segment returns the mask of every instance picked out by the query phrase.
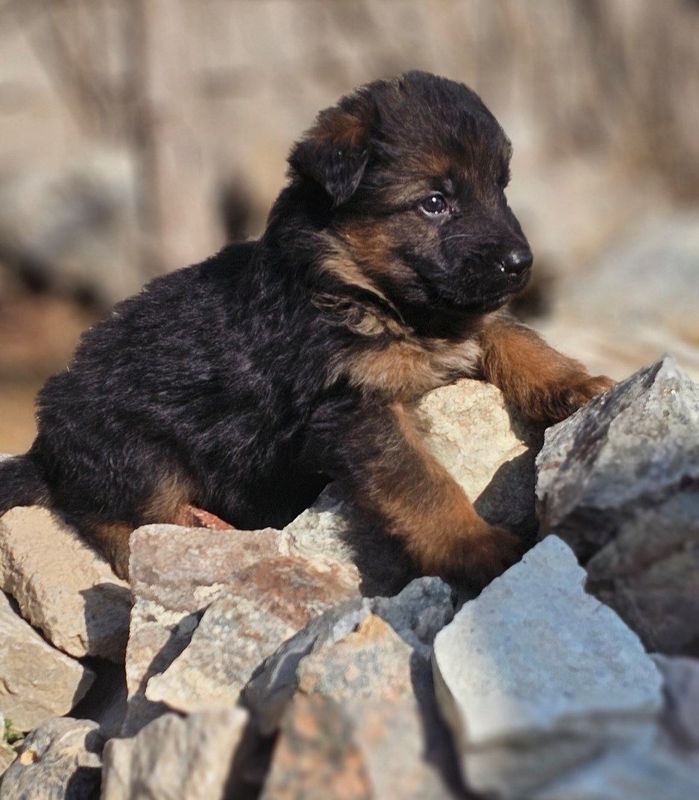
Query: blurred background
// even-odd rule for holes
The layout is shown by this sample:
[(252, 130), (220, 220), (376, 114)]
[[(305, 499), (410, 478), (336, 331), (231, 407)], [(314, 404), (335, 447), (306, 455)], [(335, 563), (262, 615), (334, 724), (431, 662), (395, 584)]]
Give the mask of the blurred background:
[(46, 377), (64, 367), (82, 331), (154, 275), (200, 260), (230, 241), (259, 235), (269, 207), (284, 182), (286, 152), (319, 111), (360, 83), (419, 67), (467, 83), (481, 95), (512, 139), (515, 149), (509, 198), (535, 251), (537, 276), (515, 309), (554, 343), (594, 368), (620, 378), (667, 351), (699, 378), (699, 6), (697, 0), (105, 0), (0, 0), (0, 452), (23, 452), (34, 437), (33, 399)]

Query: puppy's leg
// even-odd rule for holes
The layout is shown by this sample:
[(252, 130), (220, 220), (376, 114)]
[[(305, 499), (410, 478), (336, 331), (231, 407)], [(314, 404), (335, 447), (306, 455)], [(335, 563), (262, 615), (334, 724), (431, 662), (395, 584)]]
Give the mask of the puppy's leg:
[(551, 424), (563, 420), (595, 396), (612, 387), (614, 383), (610, 378), (603, 376), (591, 376), (580, 363), (563, 355), (545, 343), (534, 331), (504, 315), (498, 315), (488, 320), (481, 335), (483, 372), (486, 379), (501, 389), (506, 398), (530, 418)]
[(478, 515), (463, 491), (425, 446), (408, 410), (401, 403), (374, 410), (370, 417), (358, 418), (340, 445), (355, 503), (379, 517), (386, 531), (404, 541), (407, 550), (425, 573), (465, 579), (477, 586), (483, 586), (519, 559), (523, 551), (523, 543), (513, 534), (490, 525)]

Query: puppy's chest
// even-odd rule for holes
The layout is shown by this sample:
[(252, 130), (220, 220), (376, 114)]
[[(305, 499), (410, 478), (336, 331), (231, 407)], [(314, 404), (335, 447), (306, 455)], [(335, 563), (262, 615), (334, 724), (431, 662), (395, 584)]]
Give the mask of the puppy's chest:
[(384, 347), (369, 348), (351, 357), (348, 364), (349, 381), (360, 389), (381, 393), (392, 399), (403, 401), (415, 400), (430, 390), (447, 384), (460, 377), (474, 376), (478, 372), (481, 350), (478, 340), (472, 339), (456, 343), (443, 341), (431, 341), (425, 345), (419, 341), (405, 339), (392, 341)]

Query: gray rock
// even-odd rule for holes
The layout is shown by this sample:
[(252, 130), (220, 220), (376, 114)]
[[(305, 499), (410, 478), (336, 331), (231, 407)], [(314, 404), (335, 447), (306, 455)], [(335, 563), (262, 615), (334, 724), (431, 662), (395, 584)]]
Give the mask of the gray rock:
[[(316, 613), (358, 592), (359, 577), (354, 567), (319, 555), (314, 559), (291, 556), (282, 533), (271, 529), (251, 532), (183, 528), (169, 525), (150, 525), (135, 531), (131, 540), (130, 576), (135, 600), (131, 618), (131, 633), (127, 650), (126, 669), (129, 703), (123, 733), (129, 736), (167, 709), (165, 705), (145, 698), (146, 687), (153, 676), (164, 672), (188, 646), (205, 610), (217, 599), (228, 596), (243, 609), (256, 602), (270, 626), (268, 648), (259, 659), (272, 652), (281, 642), (275, 635), (290, 635)], [(205, 675), (189, 669), (191, 653), (183, 658), (176, 673), (189, 672), (186, 700), (174, 678), (168, 693), (165, 678), (161, 683), (161, 695), (174, 704), (193, 703), (196, 692), (217, 691), (216, 682), (229, 667), (215, 652), (219, 644), (207, 653), (206, 631), (219, 632), (221, 623), (241, 635), (245, 630), (245, 619), (238, 614), (238, 629), (232, 619), (214, 618), (215, 608), (197, 640), (204, 643)], [(248, 645), (261, 633), (248, 630), (250, 634)], [(255, 611), (259, 624), (265, 620)], [(153, 685), (151, 697), (158, 691)]]
[(43, 638), (15, 612), (7, 596), (0, 591), (0, 698), (0, 710), (18, 731), (28, 731), (49, 718), (69, 712), (87, 691), (94, 679), (93, 671), (47, 644)]
[(32, 732), (24, 741), (15, 760), (4, 775), (0, 789), (1, 800), (87, 800), (98, 796), (101, 776), (101, 754), (104, 742), (96, 723), (88, 720), (79, 720), (68, 718), (57, 718), (48, 721)]
[(147, 725), (134, 738), (110, 740), (105, 747), (102, 791), (101, 800), (140, 800), (145, 797), (173, 800), (219, 800), (237, 796), (238, 782), (234, 767), (234, 760), (246, 727), (247, 713), (237, 707), (193, 714), (185, 718), (172, 713), (164, 715)]
[[(479, 513), (490, 522), (523, 533), (531, 533), (536, 526), (533, 496), (534, 484), (534, 460), (543, 440), (543, 433), (540, 427), (526, 421), (506, 407), (502, 394), (496, 387), (481, 381), (465, 379), (427, 394), (418, 405), (418, 413), (426, 433), (426, 440), (435, 455), (470, 497)], [(356, 564), (362, 576), (362, 593), (369, 596), (396, 593), (416, 574), (398, 543), (382, 534), (371, 521), (354, 509), (342, 484), (334, 484), (324, 491), (314, 505), (285, 528), (284, 532), (291, 552), (317, 555), (321, 553)]]
[(663, 677), (666, 700), (663, 723), (669, 734), (677, 740), (679, 744), (692, 749), (699, 754), (699, 660), (680, 657), (668, 657), (654, 654), (653, 658)]
[(434, 701), (429, 661), (416, 653), (388, 624), (375, 614), (369, 614), (356, 628), (334, 643), (308, 654), (300, 663), (298, 690), (284, 715), (270, 771), (262, 796), (269, 800), (304, 797), (397, 798), (403, 800), (462, 796), (448, 735), (440, 722)]
[(260, 561), (231, 575), (227, 592), (212, 603), (205, 612), (188, 646), (163, 673), (150, 678), (145, 693), (148, 700), (165, 703), (175, 710), (191, 712), (235, 704), (243, 687), (249, 679), (254, 669), (283, 642), (292, 636), (312, 618), (336, 603), (359, 596), (355, 571), (342, 563), (333, 564), (325, 560), (320, 564), (301, 557), (278, 556)]
[(15, 598), (24, 618), (40, 630), (51, 643), (68, 654), (79, 658), (88, 654), (123, 663), (128, 630), (131, 600), (128, 584), (116, 577), (108, 564), (80, 539), (78, 535), (47, 510), (39, 507), (20, 507), (9, 510), (0, 520), (0, 588)]
[(699, 536), (699, 387), (677, 368), (672, 359), (667, 358), (639, 372), (546, 433), (545, 444), (537, 460), (537, 495), (542, 535), (552, 530), (570, 544), (586, 567), (589, 576), (588, 590), (613, 607), (639, 634), (648, 648), (668, 653), (694, 652), (699, 644)]
[(695, 763), (664, 748), (657, 741), (635, 743), (623, 749), (615, 749), (572, 772), (544, 789), (527, 796), (527, 800), (688, 800), (699, 795), (699, 762)]
[(243, 701), (253, 714), (256, 725), (263, 735), (269, 735), (277, 729), (284, 711), (298, 687), (298, 670), (303, 659), (310, 654), (326, 650), (346, 637), (372, 614), (379, 615), (423, 659), (429, 658), (435, 634), (453, 618), (453, 599), (450, 587), (438, 578), (428, 577), (414, 580), (398, 595), (390, 598), (365, 598), (336, 606), (313, 620), (268, 658), (245, 687)]
[(463, 771), (471, 788), (509, 798), (524, 797), (614, 743), (651, 739), (654, 721), (661, 704), (661, 678), (653, 662), (645, 654), (638, 638), (614, 612), (583, 591), (584, 574), (568, 545), (551, 535), (528, 553), (525, 558), (486, 588), (477, 599), (465, 604), (451, 623), (436, 636), (433, 659), (437, 696), (444, 716), (453, 730), (461, 756)]

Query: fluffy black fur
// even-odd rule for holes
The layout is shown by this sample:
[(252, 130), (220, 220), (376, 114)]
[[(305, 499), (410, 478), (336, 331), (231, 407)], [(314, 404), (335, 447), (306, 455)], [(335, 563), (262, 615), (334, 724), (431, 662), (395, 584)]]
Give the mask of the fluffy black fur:
[[(411, 341), (432, 356), (442, 348), (477, 337), (485, 318), (525, 283), (532, 260), (525, 238), (504, 197), (511, 146), (497, 122), (475, 94), (460, 84), (423, 73), (409, 73), (396, 80), (372, 83), (328, 109), (290, 155), (290, 181), (272, 210), (266, 232), (259, 241), (228, 247), (206, 262), (154, 280), (140, 294), (116, 306), (110, 317), (86, 333), (68, 370), (50, 379), (38, 397), (38, 435), (29, 453), (0, 465), (0, 512), (19, 503), (47, 503), (61, 511), (89, 535), (93, 525), (113, 522), (134, 527), (153, 520), (162, 486), (180, 486), (185, 499), (244, 529), (284, 525), (307, 506), (329, 479), (346, 478), (364, 495), (368, 473), (380, 474), (383, 443), (399, 436), (392, 403), (413, 401), (427, 387), (417, 379), (413, 387), (362, 378), (362, 357)], [(433, 386), (452, 380), (456, 373), (436, 370)]]

